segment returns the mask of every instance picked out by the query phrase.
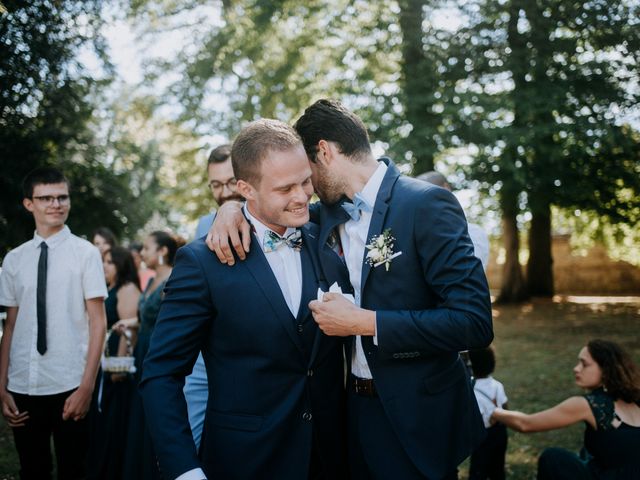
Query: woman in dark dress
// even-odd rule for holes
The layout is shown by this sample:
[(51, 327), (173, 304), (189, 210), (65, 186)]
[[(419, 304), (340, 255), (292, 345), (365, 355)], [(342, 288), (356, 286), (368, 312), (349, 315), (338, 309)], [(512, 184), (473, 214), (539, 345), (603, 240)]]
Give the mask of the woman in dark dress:
[[(139, 326), (137, 342), (134, 352), (136, 368), (135, 381), (136, 387), (141, 377), (144, 358), (148, 350), (151, 337), (162, 300), (164, 286), (170, 274), (177, 249), (182, 243), (166, 232), (157, 231), (150, 234), (144, 241), (141, 255), (147, 267), (155, 270), (156, 274), (139, 299), (138, 310)], [(143, 411), (141, 398), (137, 389), (132, 394), (131, 410), (127, 443), (124, 479), (129, 480), (153, 480), (161, 478)]]
[[(118, 480), (122, 478), (122, 473), (131, 393), (133, 388), (133, 377), (126, 373), (112, 373), (101, 371), (98, 377), (90, 416), (91, 436), (88, 471), (90, 479), (101, 480)], [(107, 326), (110, 331), (121, 319), (137, 317), (137, 302), (140, 295), (137, 271), (130, 252), (123, 247), (114, 247), (103, 254), (103, 265), (108, 286), (108, 296), (105, 302)], [(109, 356), (120, 356), (127, 355), (127, 340), (118, 332), (114, 331), (108, 339), (107, 350)]]
[(593, 340), (579, 352), (579, 361), (574, 370), (577, 385), (590, 391), (587, 395), (572, 397), (547, 410), (529, 415), (497, 408), (491, 418), (521, 432), (536, 432), (562, 428), (581, 421), (586, 423), (584, 447), (580, 456), (566, 450), (555, 448), (545, 449), (538, 462), (538, 480), (582, 480), (640, 480), (640, 370), (628, 353), (615, 343), (602, 340)]

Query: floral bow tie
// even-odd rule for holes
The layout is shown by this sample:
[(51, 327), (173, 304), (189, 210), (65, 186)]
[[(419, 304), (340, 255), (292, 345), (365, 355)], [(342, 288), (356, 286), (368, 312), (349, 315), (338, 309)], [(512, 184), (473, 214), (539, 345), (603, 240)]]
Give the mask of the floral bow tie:
[(361, 212), (372, 212), (372, 206), (358, 193), (356, 193), (354, 197), (353, 202), (346, 202), (342, 203), (341, 207), (345, 210), (354, 221), (358, 222), (361, 216)]
[(284, 244), (296, 251), (300, 251), (302, 247), (302, 236), (300, 230), (296, 230), (284, 238), (271, 230), (267, 230), (264, 235), (262, 247), (265, 253), (276, 251), (280, 246)]

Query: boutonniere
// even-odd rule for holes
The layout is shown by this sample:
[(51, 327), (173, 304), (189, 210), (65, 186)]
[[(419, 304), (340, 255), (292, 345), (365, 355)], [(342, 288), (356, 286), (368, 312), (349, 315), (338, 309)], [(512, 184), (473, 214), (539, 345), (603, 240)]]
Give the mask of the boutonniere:
[(367, 252), (366, 259), (367, 263), (376, 268), (384, 263), (386, 271), (388, 271), (392, 260), (402, 254), (402, 252), (398, 252), (394, 253), (393, 248), (395, 239), (391, 234), (391, 229), (386, 229), (379, 235), (372, 237), (369, 244), (366, 245)]

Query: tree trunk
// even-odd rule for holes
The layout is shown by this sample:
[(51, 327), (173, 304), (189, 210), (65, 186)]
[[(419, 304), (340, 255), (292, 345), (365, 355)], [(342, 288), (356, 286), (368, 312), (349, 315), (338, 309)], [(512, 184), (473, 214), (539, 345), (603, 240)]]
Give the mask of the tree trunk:
[(423, 39), (424, 35), (429, 34), (423, 30), (423, 7), (430, 2), (423, 0), (400, 0), (399, 4), (400, 8), (399, 22), (402, 33), (402, 83), (404, 94), (404, 106), (406, 119), (412, 125), (412, 129), (408, 137), (403, 143), (405, 149), (413, 153), (414, 166), (413, 173), (417, 174), (434, 169), (434, 156), (437, 150), (437, 146), (434, 137), (439, 118), (433, 111), (434, 93), (437, 87), (437, 74), (434, 61), (430, 61), (425, 51)]
[(545, 297), (552, 297), (554, 292), (553, 268), (552, 270), (553, 261), (551, 247), (551, 217), (549, 203), (543, 205), (539, 205), (532, 213), (531, 227), (529, 237), (529, 248), (530, 252), (527, 267), (527, 284), (529, 292), (532, 296)]
[(502, 213), (503, 242), (506, 254), (505, 262), (503, 268), (502, 285), (496, 303), (516, 303), (524, 301), (528, 298), (527, 288), (519, 260), (519, 250), (520, 246), (519, 233), (517, 223), (517, 194), (513, 195), (506, 192), (502, 192), (501, 201)]

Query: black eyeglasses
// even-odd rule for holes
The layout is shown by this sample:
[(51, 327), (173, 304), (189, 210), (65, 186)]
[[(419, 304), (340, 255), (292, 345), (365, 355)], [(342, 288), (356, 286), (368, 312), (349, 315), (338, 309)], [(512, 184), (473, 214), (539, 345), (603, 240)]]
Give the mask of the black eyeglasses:
[(70, 195), (60, 195), (56, 196), (48, 195), (44, 195), (42, 196), (33, 196), (32, 199), (37, 200), (41, 202), (46, 205), (52, 205), (56, 200), (59, 205), (65, 205), (69, 204), (70, 200)]
[(209, 182), (209, 188), (212, 190), (221, 190), (225, 187), (229, 188), (231, 190), (235, 189), (237, 182), (236, 178), (231, 178), (225, 182), (221, 182), (216, 180), (213, 180)]

